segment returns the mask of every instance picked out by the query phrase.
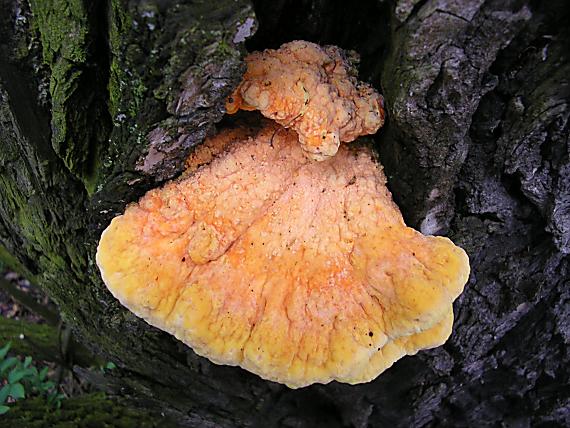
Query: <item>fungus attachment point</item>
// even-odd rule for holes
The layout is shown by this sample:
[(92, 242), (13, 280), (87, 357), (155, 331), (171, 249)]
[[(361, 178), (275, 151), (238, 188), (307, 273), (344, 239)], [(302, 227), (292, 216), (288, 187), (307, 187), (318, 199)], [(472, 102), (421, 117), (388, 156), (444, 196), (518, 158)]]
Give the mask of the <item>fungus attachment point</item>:
[(197, 163), (209, 158), (209, 164), (194, 167), (181, 179), (149, 192), (137, 203), (129, 206), (123, 215), (116, 217), (102, 235), (96, 259), (106, 286), (122, 304), (151, 324), (175, 335), (198, 353), (219, 364), (238, 365), (267, 379), (283, 383), (293, 388), (335, 380), (353, 384), (372, 380), (403, 356), (443, 344), (450, 334), (453, 317), (452, 302), (461, 292), (470, 272), (467, 254), (446, 238), (425, 236), (406, 226), (385, 185), (385, 177), (368, 144), (340, 145), (337, 155), (324, 162), (313, 162), (305, 156), (295, 132), (268, 123), (258, 131), (225, 131), (206, 142), (207, 156), (193, 156)]
[(259, 110), (262, 114), (287, 128), (291, 128), (297, 132), (303, 149), (310, 158), (317, 160), (323, 160), (335, 155), (341, 142), (350, 142), (362, 135), (375, 133), (384, 123), (383, 98), (369, 85), (359, 81), (354, 77), (356, 71), (340, 48), (333, 46), (322, 47), (306, 41), (294, 41), (283, 45), (277, 50), (268, 49), (263, 52), (254, 52), (246, 57), (247, 70), (240, 84), (226, 102), (226, 111), (231, 114), (240, 110)]

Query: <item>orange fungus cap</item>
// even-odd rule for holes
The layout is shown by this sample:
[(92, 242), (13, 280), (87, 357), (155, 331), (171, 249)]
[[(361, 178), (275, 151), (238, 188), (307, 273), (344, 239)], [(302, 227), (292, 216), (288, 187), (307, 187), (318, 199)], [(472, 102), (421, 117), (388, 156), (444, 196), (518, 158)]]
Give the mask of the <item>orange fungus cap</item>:
[(293, 388), (336, 380), (352, 384), (371, 381), (402, 356), (443, 344), (450, 335), (453, 317), (452, 303), (462, 291), (470, 273), (467, 254), (445, 237), (425, 236), (406, 226), (386, 187), (386, 178), (369, 145), (361, 143), (339, 146), (337, 155), (316, 163), (307, 158), (295, 132), (270, 124), (254, 132), (225, 131), (206, 142), (207, 156), (194, 156), (210, 163), (193, 168), (183, 178), (148, 192), (139, 202), (129, 206), (123, 215), (114, 218), (101, 237), (96, 259), (106, 286), (122, 304), (151, 324), (170, 333), (215, 363), (240, 366), (266, 379), (283, 383)]

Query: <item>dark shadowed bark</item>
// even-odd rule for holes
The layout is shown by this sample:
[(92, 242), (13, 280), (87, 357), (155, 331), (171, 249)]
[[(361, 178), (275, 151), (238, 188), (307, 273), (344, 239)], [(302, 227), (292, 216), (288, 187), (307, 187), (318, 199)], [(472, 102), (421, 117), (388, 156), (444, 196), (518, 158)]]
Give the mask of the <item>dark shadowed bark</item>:
[[(570, 8), (566, 1), (464, 0), (262, 1), (98, 0), (1, 0), (0, 27), (0, 257), (39, 284), (58, 303), (64, 319), (91, 349), (120, 367), (100, 383), (112, 392), (139, 400), (174, 417), (184, 426), (355, 426), (546, 426), (570, 424), (569, 360), (570, 322), (570, 146), (569, 137), (570, 93)], [(239, 81), (246, 50), (274, 47), (297, 38), (357, 50), (361, 56), (361, 78), (370, 81), (385, 95), (388, 120), (375, 140), (394, 196), (409, 224), (428, 234), (445, 234), (467, 250), (473, 267), (470, 282), (454, 306), (456, 317), (452, 338), (442, 347), (403, 359), (373, 382), (355, 386), (334, 383), (293, 390), (232, 367), (214, 365), (169, 335), (149, 326), (122, 307), (105, 289), (93, 261), (97, 239), (110, 220), (147, 190), (179, 174), (188, 150), (221, 125), (224, 98)]]

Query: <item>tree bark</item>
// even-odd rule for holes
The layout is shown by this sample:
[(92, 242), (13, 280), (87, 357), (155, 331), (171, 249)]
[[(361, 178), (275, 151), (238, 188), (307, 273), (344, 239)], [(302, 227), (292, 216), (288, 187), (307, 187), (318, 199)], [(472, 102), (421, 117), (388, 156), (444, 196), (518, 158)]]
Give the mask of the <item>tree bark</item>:
[[(108, 381), (109, 390), (127, 397), (145, 397), (145, 403), (176, 417), (181, 426), (231, 427), (238, 426), (469, 426), (474, 425), (539, 426), (570, 425), (569, 358), (570, 325), (569, 256), (570, 251), (569, 32), (570, 7), (562, 0), (543, 2), (524, 0), (366, 0), (352, 4), (319, 0), (238, 1), (125, 0), (2, 0), (0, 55), (0, 257), (41, 286), (58, 305), (64, 318), (86, 345), (120, 367)], [(261, 379), (238, 368), (214, 365), (169, 335), (151, 327), (123, 308), (106, 290), (93, 261), (99, 235), (113, 217), (148, 190), (179, 174), (189, 148), (200, 143), (222, 118), (224, 99), (241, 78), (245, 49), (264, 49), (296, 38), (336, 45), (361, 53), (361, 75), (385, 94), (388, 123), (375, 138), (393, 195), (408, 223), (425, 233), (448, 235), (469, 253), (473, 272), (465, 291), (453, 306), (456, 318), (452, 337), (444, 346), (403, 359), (371, 383), (353, 386), (335, 383), (294, 390)]]

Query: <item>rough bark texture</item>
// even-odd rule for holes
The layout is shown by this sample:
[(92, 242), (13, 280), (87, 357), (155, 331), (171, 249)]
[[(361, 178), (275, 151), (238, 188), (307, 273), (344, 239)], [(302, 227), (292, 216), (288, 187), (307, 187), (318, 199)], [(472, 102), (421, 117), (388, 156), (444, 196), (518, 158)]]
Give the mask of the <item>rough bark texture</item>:
[[(570, 112), (569, 7), (566, 1), (480, 0), (367, 0), (349, 5), (321, 0), (254, 2), (253, 8), (246, 0), (213, 2), (99, 0), (2, 0), (0, 55), (0, 257), (40, 284), (59, 305), (63, 316), (91, 348), (122, 368), (106, 383), (109, 390), (127, 397), (142, 397), (186, 426), (330, 426), (553, 426), (570, 424), (569, 360), (570, 324), (570, 173), (569, 118)], [(240, 78), (245, 38), (260, 28), (246, 43), (248, 49), (271, 47), (298, 38), (360, 51), (362, 75), (385, 93), (389, 122), (376, 138), (394, 196), (409, 223), (427, 233), (446, 234), (469, 252), (473, 276), (455, 306), (456, 320), (452, 337), (445, 346), (401, 360), (372, 383), (354, 386), (333, 383), (294, 390), (262, 380), (240, 369), (213, 365), (168, 335), (150, 327), (120, 306), (106, 290), (92, 261), (98, 236), (110, 219), (149, 188), (179, 173), (187, 149), (200, 142), (223, 116), (223, 99)]]

